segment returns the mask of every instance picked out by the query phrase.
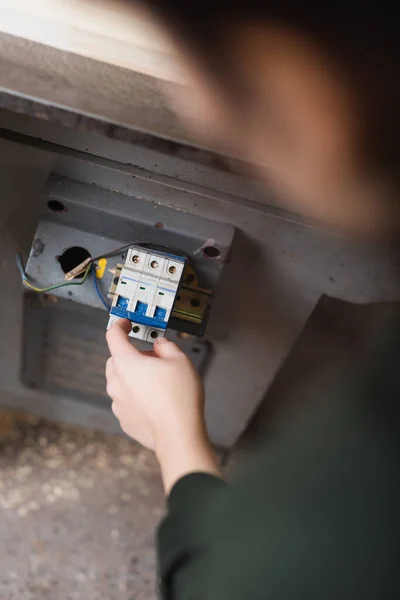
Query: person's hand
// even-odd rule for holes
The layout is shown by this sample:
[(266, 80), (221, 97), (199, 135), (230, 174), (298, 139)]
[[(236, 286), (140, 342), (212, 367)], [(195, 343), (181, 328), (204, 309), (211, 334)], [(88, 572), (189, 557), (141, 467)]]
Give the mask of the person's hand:
[(178, 346), (164, 338), (157, 340), (152, 353), (141, 353), (129, 341), (128, 334), (132, 325), (126, 320), (119, 320), (107, 331), (107, 340), (111, 355), (106, 366), (107, 392), (113, 401), (112, 409), (122, 428), (129, 436), (148, 448), (155, 450), (161, 466), (165, 488), (168, 493), (174, 482), (185, 474), (195, 471), (203, 471), (219, 475), (219, 467), (207, 436), (204, 419), (204, 393), (201, 381), (191, 362)]
[(112, 410), (126, 433), (146, 447), (154, 450), (165, 435), (193, 435), (203, 427), (203, 417), (204, 395), (201, 381), (191, 362), (178, 346), (164, 338), (160, 338), (155, 342), (153, 353), (141, 353), (129, 341), (128, 334), (132, 325), (126, 320), (118, 320), (107, 332), (107, 340), (111, 355), (106, 365), (107, 393), (113, 399)]

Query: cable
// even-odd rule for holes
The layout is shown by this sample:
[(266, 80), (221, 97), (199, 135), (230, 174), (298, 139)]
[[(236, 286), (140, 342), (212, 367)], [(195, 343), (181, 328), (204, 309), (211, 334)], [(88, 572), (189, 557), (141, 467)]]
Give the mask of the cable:
[[(90, 258), (83, 277), (80, 281), (75, 281), (79, 273), (73, 275), (70, 280), (65, 282), (44, 288), (39, 288), (35, 286), (30, 282), (26, 272), (21, 253), (17, 253), (16, 258), (17, 267), (21, 275), (22, 280), (25, 286), (38, 293), (45, 293), (68, 286), (79, 286), (84, 284), (94, 263), (102, 258), (107, 258), (120, 253), (134, 246), (151, 247), (156, 251), (162, 249), (173, 251), (186, 258), (190, 265), (191, 262), (189, 256), (181, 250), (168, 245), (156, 244), (149, 242), (138, 242), (125, 245), (110, 252), (101, 255), (95, 258)], [(99, 289), (96, 276), (94, 282), (97, 293), (101, 299), (104, 306), (109, 310), (109, 306), (104, 299)], [(67, 272), (66, 277), (69, 276)]]
[(133, 242), (129, 244), (125, 245), (107, 253), (102, 254), (97, 257), (91, 259), (91, 263), (99, 260), (102, 258), (108, 258), (120, 253), (134, 246), (153, 249), (156, 251), (162, 251), (162, 249), (168, 250), (186, 258), (190, 263), (190, 257), (183, 251), (176, 247), (163, 244), (157, 244), (153, 242), (149, 241), (144, 241), (140, 242)]
[(130, 248), (131, 246), (140, 245), (140, 242), (135, 242), (137, 243), (132, 243), (125, 245), (107, 253), (102, 254), (96, 257), (91, 259), (92, 263), (101, 259), (102, 258), (108, 258), (115, 255), (120, 253)]
[(69, 286), (79, 286), (84, 284), (87, 278), (92, 267), (90, 263), (86, 270), (82, 279), (78, 281), (65, 282), (44, 288), (39, 288), (33, 285), (28, 279), (22, 257), (20, 253), (17, 253), (16, 260), (17, 266), (21, 274), (22, 280), (24, 285), (30, 289), (38, 293), (44, 293), (52, 291), (61, 288)]
[(19, 253), (17, 253), (16, 256), (16, 261), (17, 267), (20, 272), (22, 279), (27, 279), (27, 277), (24, 264), (23, 262), (22, 255)]
[(107, 311), (108, 312), (110, 311), (110, 307), (104, 298), (100, 290), (98, 283), (98, 279), (96, 275), (96, 268), (95, 266), (92, 272), (92, 278), (94, 283), (94, 287), (97, 294), (103, 305)]
[(100, 259), (107, 258), (119, 254), (125, 250), (129, 249), (134, 246), (153, 249), (155, 251), (169, 250), (183, 257), (185, 257), (189, 264), (191, 262), (189, 256), (177, 248), (165, 245), (156, 245), (152, 242), (136, 242), (125, 245), (114, 250), (100, 255), (96, 257), (91, 257), (86, 259), (75, 267), (65, 275), (65, 280), (69, 282), (76, 278), (86, 269), (87, 265), (93, 264)]

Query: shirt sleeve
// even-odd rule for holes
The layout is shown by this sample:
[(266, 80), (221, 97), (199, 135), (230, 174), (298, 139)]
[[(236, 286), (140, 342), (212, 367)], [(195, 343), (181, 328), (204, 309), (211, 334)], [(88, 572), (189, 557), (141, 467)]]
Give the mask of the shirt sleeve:
[(207, 560), (212, 549), (212, 537), (209, 526), (209, 517), (214, 508), (229, 486), (218, 477), (204, 473), (193, 473), (184, 477), (175, 484), (168, 499), (168, 514), (161, 524), (158, 531), (158, 558), (161, 595), (163, 600), (186, 600), (190, 598), (203, 598), (203, 593), (201, 587), (203, 582), (207, 579)]

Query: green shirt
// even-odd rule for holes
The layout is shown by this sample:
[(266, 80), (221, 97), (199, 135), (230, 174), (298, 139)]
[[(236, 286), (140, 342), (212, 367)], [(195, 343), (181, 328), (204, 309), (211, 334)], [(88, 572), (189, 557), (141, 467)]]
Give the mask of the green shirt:
[(390, 343), (371, 353), (362, 365), (355, 365), (321, 405), (289, 423), (256, 456), (244, 474), (229, 485), (211, 475), (195, 474), (184, 477), (174, 487), (168, 500), (168, 514), (160, 527), (158, 535), (159, 561), (162, 595), (165, 600), (367, 600), (400, 599), (400, 410), (400, 335), (393, 336)]

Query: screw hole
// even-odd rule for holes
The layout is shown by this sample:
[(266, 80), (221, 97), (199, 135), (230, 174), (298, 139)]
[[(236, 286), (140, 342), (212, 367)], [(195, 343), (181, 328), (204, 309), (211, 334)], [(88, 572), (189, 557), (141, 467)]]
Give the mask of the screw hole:
[(157, 261), (155, 261), (155, 260), (150, 263), (151, 268), (155, 269), (158, 268), (159, 265)]
[(52, 212), (59, 213), (67, 212), (67, 209), (66, 209), (64, 204), (61, 202), (57, 200), (49, 200), (47, 204), (47, 206)]
[(132, 327), (132, 331), (135, 333), (138, 333), (140, 331), (140, 327), (136, 325)]
[(203, 253), (206, 257), (211, 258), (218, 258), (221, 254), (220, 249), (215, 246), (206, 246), (208, 247), (203, 248)]
[(71, 297), (73, 296), (73, 292), (72, 291), (68, 291), (68, 296)]
[(175, 266), (170, 266), (169, 269), (169, 273), (171, 274), (175, 274), (177, 270)]
[(157, 339), (159, 335), (160, 334), (156, 331), (152, 331), (150, 335), (152, 339)]
[(191, 299), (190, 303), (192, 307), (196, 307), (200, 306), (200, 301), (198, 299), (192, 298), (194, 299)]

